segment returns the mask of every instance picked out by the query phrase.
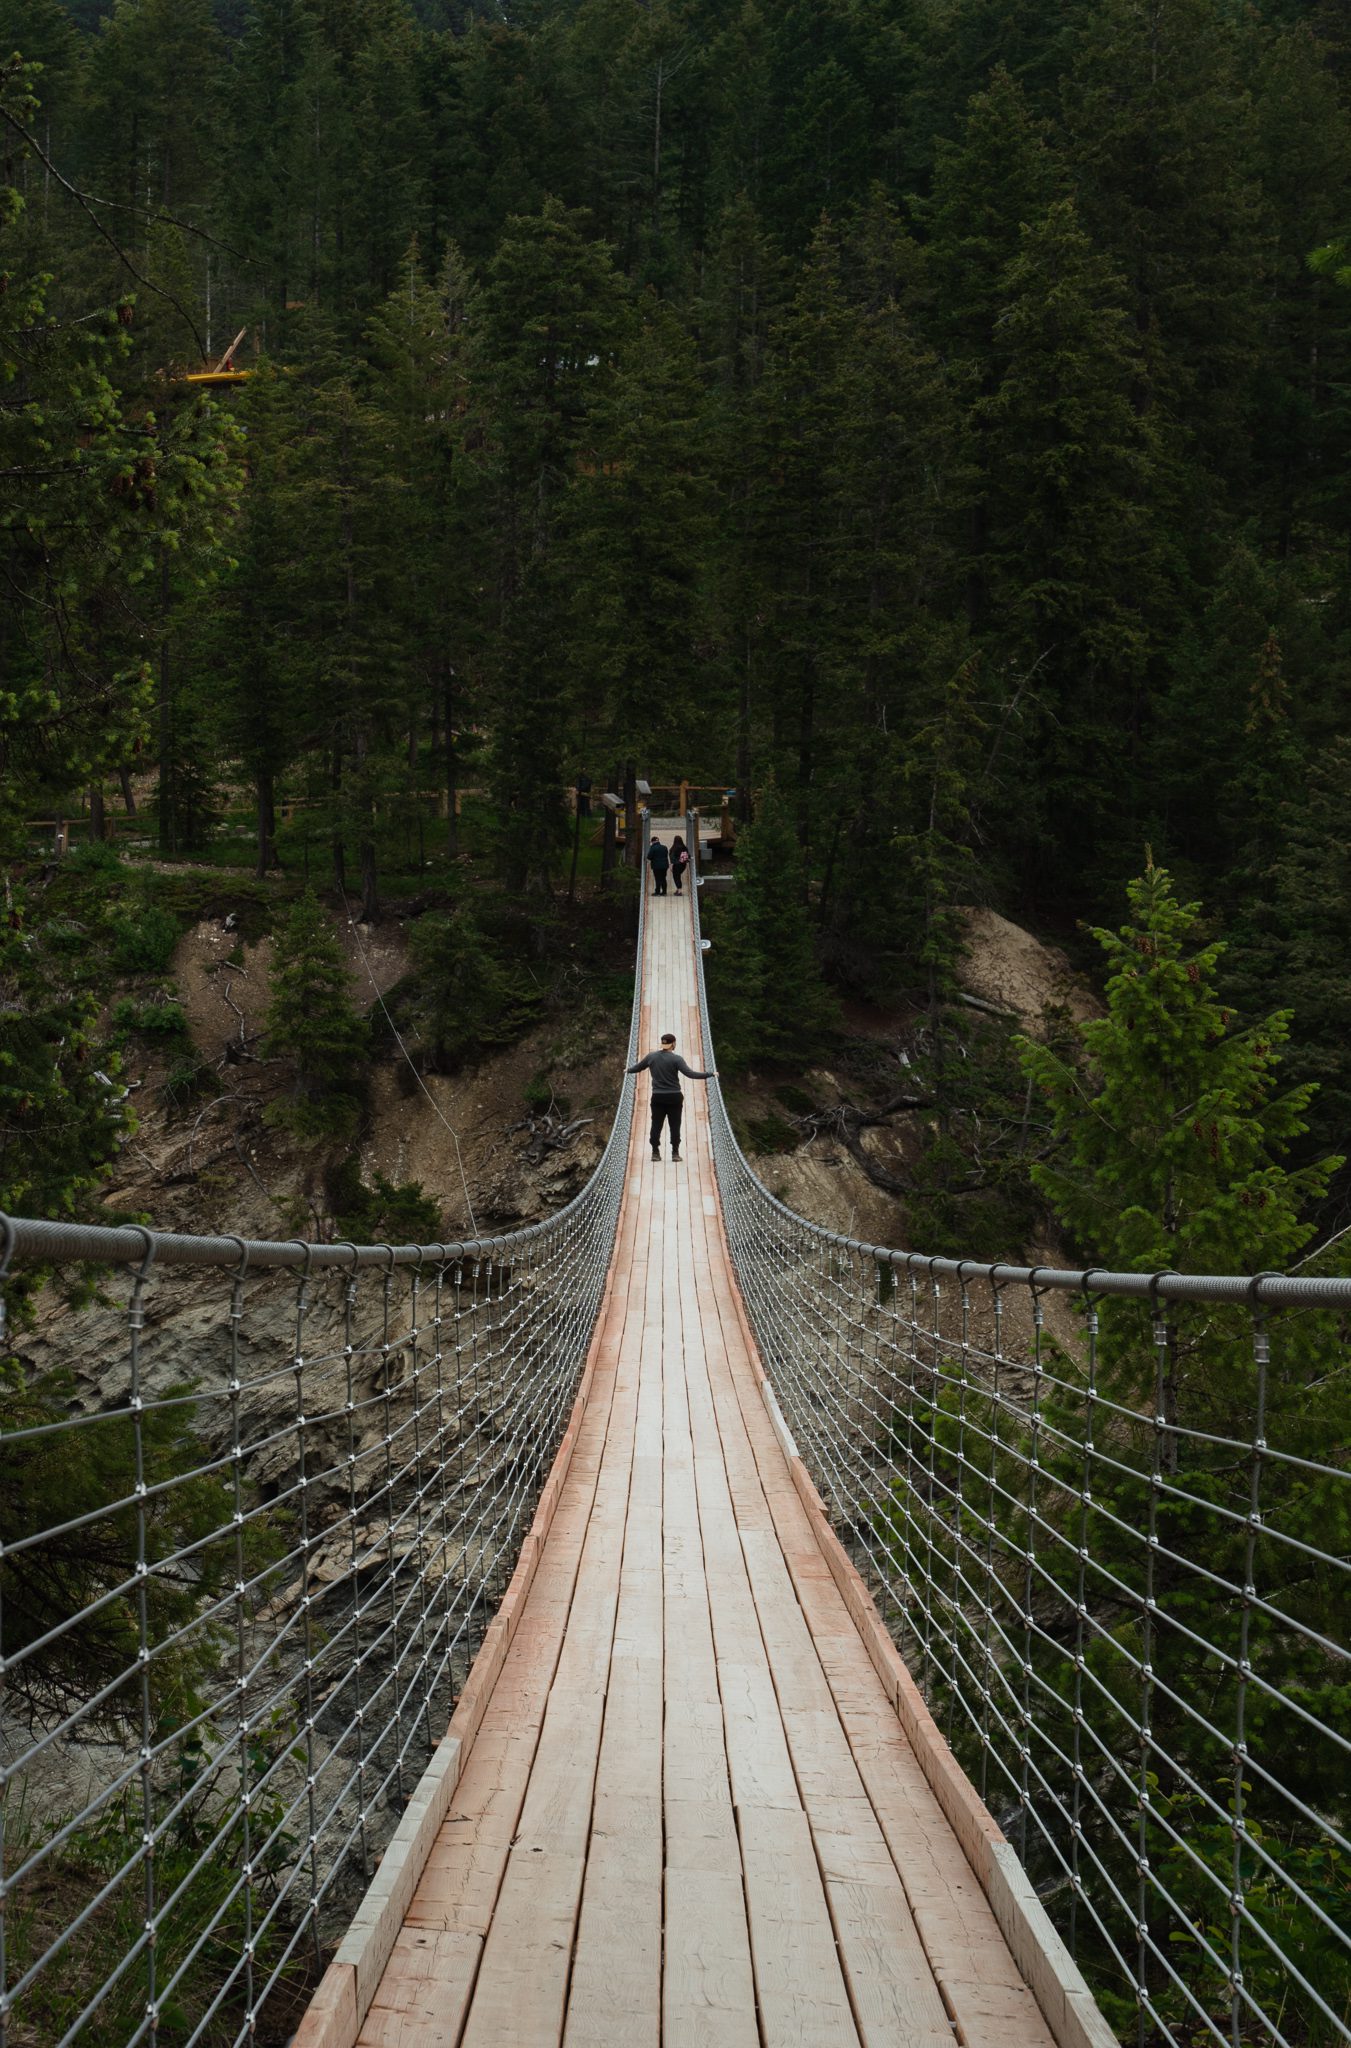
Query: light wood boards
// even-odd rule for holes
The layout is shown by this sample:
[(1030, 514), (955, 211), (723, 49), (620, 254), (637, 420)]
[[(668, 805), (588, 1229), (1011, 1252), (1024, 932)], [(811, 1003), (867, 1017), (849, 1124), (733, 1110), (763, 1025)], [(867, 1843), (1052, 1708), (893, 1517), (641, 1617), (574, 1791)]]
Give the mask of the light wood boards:
[[(435, 1841), (359, 2036), (363, 2048), (842, 2048), (952, 2048), (1047, 2048), (1051, 2037), (908, 1741), (796, 1477), (791, 1434), (766, 1404), (723, 1241), (702, 1083), (687, 1083), (683, 1162), (650, 1162), (645, 1081), (641, 1085), (615, 1262), (588, 1393), (549, 1532)], [(688, 906), (672, 895), (650, 903), (642, 1011), (645, 1048), (673, 1029), (692, 1066), (702, 1065)]]

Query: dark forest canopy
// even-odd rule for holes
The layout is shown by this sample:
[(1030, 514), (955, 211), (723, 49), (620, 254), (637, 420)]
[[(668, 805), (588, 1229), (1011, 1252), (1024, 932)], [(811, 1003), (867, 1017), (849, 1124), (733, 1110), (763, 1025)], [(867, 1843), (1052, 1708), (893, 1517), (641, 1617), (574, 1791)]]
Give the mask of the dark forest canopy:
[[(1116, 916), (1147, 846), (1213, 914), (1246, 1015), (1293, 1006), (1295, 1078), (1320, 1080), (1318, 1142), (1339, 1136), (1351, 1098), (1341, 999), (1351, 944), (1348, 519), (1351, 515), (1351, 27), (1338, 0), (785, 0), (775, 5), (619, 0), (239, 0), (0, 0), (0, 46), (27, 60), (7, 72), (6, 517), (0, 777), (10, 819), (44, 814), (155, 763), (165, 850), (200, 841), (222, 776), (255, 790), (263, 868), (283, 796), (323, 806), (337, 860), (378, 900), (378, 823), (410, 793), (473, 780), (495, 791), (509, 881), (541, 890), (564, 869), (563, 782), (619, 764), (783, 792), (805, 854), (823, 959), (838, 985), (877, 997), (929, 987), (949, 904), (976, 898), (1047, 928)], [(205, 397), (166, 379), (216, 358), (241, 327), (249, 382)]]

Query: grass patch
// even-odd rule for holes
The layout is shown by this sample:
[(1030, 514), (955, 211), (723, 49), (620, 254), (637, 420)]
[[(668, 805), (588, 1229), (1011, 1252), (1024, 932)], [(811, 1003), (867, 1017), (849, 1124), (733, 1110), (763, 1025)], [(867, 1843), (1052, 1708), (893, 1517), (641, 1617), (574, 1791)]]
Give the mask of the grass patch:
[[(142, 1822), (137, 1801), (129, 1795), (71, 1834), (15, 1891), (7, 1911), (8, 1961), (11, 1981), (35, 1963), (100, 1892), (109, 1890), (76, 1937), (59, 1950), (16, 2003), (11, 2019), (18, 2042), (35, 2045), (64, 2039), (93, 2000), (99, 2001), (78, 2032), (89, 2048), (118, 2048), (144, 2025), (148, 1988)], [(254, 1936), (253, 1985), (259, 1986), (279, 1961), (292, 1929), (282, 1913), (259, 1935), (258, 1922), (272, 1904), (295, 1847), (283, 1832), (253, 1863), (253, 1927), (247, 1925), (240, 1832), (236, 1825), (219, 1841), (207, 1790), (193, 1802), (188, 1781), (189, 1804), (155, 1842), (156, 1897), (163, 1902), (156, 1924), (155, 1961), (161, 2040), (193, 2039), (203, 2048), (233, 2048), (250, 2001), (242, 1957), (245, 1940)], [(314, 1977), (311, 1952), (304, 1943), (261, 2013), (258, 2048), (280, 2048), (297, 2024)], [(4, 1811), (12, 1868), (38, 1852), (60, 1829), (55, 1818), (38, 1827), (13, 1799)], [(273, 1810), (252, 1815), (256, 1842), (280, 1821), (280, 1801)], [(201, 1763), (186, 1747), (181, 1772), (188, 1774)], [(210, 2009), (233, 1971), (236, 1978), (214, 2013)], [(141, 1954), (115, 1979), (120, 1964), (140, 1944)]]
[(795, 1152), (802, 1138), (798, 1130), (773, 1111), (748, 1120), (744, 1128), (752, 1149), (761, 1154), (781, 1154)]
[(810, 1094), (793, 1084), (781, 1084), (774, 1089), (775, 1099), (792, 1114), (801, 1116), (810, 1115), (819, 1107)]

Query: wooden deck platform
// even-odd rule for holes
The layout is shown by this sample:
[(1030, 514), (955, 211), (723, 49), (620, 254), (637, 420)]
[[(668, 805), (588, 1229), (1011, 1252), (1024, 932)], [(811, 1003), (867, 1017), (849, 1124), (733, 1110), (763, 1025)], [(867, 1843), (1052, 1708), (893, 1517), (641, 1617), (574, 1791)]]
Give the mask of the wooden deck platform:
[[(460, 1714), (455, 1786), (424, 1862), (370, 2002), (352, 1989), (361, 1967), (330, 1975), (297, 2040), (305, 2048), (358, 2038), (362, 2048), (780, 2048), (1048, 2048), (1053, 2037), (910, 1743), (827, 1545), (771, 1419), (722, 1238), (702, 1083), (687, 1083), (684, 1163), (649, 1161), (646, 1078), (642, 1077), (615, 1265), (545, 1542), (514, 1590), (517, 1606), (482, 1654), (483, 1682)], [(692, 1066), (702, 1063), (688, 904), (673, 896), (648, 903), (643, 1043), (673, 1029)]]

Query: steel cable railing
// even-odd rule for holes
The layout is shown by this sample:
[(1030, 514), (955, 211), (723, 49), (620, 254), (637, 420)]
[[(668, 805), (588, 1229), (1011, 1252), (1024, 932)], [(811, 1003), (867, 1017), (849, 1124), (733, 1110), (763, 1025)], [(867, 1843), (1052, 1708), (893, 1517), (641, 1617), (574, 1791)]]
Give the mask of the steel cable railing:
[[(1178, 2043), (1351, 2039), (1351, 1476), (1350, 1280), (1071, 1272), (923, 1257), (838, 1236), (799, 1217), (765, 1188), (740, 1151), (718, 1084), (709, 1084), (713, 1147), (732, 1259), (767, 1374), (806, 1465), (954, 1749), (1010, 1838), (1122, 2037)], [(696, 889), (693, 911), (706, 1056), (712, 1055)]]
[[(20, 1264), (48, 1273), (42, 1313), (0, 1324), (0, 2044), (284, 2043), (445, 1725), (477, 1644), (508, 1581), (574, 1400), (611, 1260), (624, 1183), (636, 1083), (626, 1075), (607, 1147), (583, 1191), (553, 1218), (495, 1239), (406, 1247), (268, 1243), (0, 1218), (0, 1306)], [(638, 964), (625, 1067), (636, 1061), (644, 925), (639, 907)]]

